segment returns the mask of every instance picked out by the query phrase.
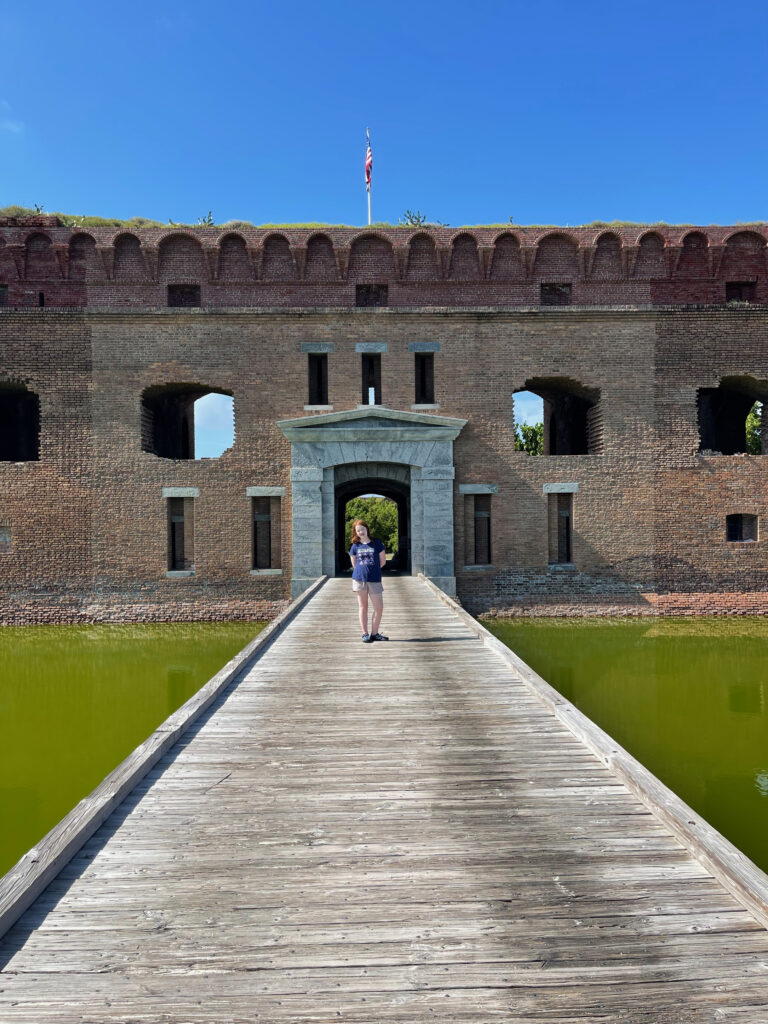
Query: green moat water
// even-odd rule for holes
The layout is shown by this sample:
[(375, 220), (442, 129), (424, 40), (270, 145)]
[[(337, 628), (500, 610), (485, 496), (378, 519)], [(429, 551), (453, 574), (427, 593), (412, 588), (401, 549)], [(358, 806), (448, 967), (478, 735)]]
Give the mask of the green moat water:
[(622, 745), (755, 862), (768, 871), (768, 618), (695, 619), (589, 620), (484, 620), (487, 627), (554, 687)]
[(192, 695), (267, 624), (253, 622), (228, 624), (113, 625), (0, 628), (0, 875), (6, 871), (149, 734)]

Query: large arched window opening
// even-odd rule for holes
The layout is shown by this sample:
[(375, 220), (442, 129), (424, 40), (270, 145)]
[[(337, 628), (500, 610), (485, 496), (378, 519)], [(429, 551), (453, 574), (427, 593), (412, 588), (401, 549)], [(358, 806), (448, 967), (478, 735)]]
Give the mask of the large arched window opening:
[(0, 461), (9, 462), (39, 461), (39, 438), (40, 422), (39, 399), (36, 394), (28, 390), (24, 385), (6, 381), (0, 383)]
[(195, 383), (175, 383), (149, 387), (142, 393), (141, 408), (141, 434), (142, 450), (162, 458), (182, 460), (220, 456), (234, 444), (234, 423), (233, 400), (231, 392)]
[[(603, 454), (603, 436), (599, 389), (589, 388), (576, 381), (566, 378), (530, 378), (518, 394), (527, 398), (530, 404), (530, 395), (535, 395), (542, 399), (542, 412), (543, 434), (540, 451), (542, 455), (572, 455)], [(515, 420), (517, 426), (518, 418), (516, 413)]]
[(750, 377), (723, 377), (718, 387), (699, 389), (697, 395), (697, 410), (699, 433), (699, 452), (724, 455), (745, 454), (761, 454), (765, 449), (762, 439), (762, 408), (768, 397), (768, 382)]

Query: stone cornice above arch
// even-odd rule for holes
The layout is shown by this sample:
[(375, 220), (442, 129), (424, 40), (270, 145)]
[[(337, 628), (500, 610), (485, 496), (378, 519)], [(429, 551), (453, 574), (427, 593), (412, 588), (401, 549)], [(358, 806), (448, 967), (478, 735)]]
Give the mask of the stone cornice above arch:
[(357, 409), (277, 421), (277, 425), (290, 442), (321, 442), (368, 441), (381, 442), (404, 441), (454, 441), (466, 423), (465, 419), (389, 409), (382, 406), (368, 406)]

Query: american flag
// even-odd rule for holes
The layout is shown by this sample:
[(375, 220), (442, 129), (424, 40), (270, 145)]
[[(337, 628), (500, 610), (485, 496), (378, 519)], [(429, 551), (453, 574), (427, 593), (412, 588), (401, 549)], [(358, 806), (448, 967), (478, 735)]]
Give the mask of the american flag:
[(366, 190), (370, 192), (371, 188), (372, 168), (373, 163), (371, 146), (370, 141), (370, 134), (368, 130), (366, 133), (367, 139), (367, 144), (365, 162), (365, 170)]

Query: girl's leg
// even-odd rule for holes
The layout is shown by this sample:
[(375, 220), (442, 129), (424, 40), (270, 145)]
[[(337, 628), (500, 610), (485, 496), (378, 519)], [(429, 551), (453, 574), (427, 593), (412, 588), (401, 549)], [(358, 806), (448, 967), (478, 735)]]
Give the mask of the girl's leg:
[(368, 633), (368, 591), (358, 591), (357, 594), (359, 605), (359, 617), (362, 634), (364, 635)]
[(383, 613), (383, 593), (371, 593), (370, 597), (373, 608), (373, 613), (371, 627), (371, 635), (378, 633), (381, 620)]

